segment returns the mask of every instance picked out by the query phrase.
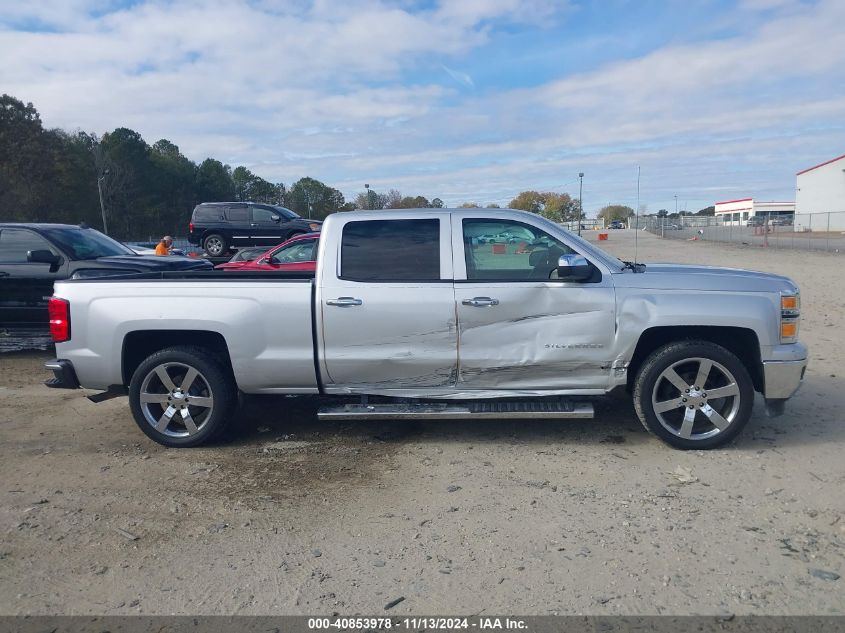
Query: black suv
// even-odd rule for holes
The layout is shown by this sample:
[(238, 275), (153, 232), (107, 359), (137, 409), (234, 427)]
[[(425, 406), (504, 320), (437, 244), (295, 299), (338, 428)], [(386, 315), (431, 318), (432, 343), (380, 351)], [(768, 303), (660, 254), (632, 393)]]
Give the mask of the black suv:
[(93, 229), (74, 225), (47, 224), (0, 223), (0, 326), (44, 326), (48, 324), (47, 301), (53, 293), (53, 283), (58, 280), (166, 270), (213, 269), (212, 263), (202, 259), (174, 256), (162, 257), (138, 255), (128, 247)]
[(322, 221), (303, 219), (292, 211), (283, 207), (249, 202), (211, 202), (197, 205), (194, 209), (189, 227), (188, 239), (191, 244), (202, 246), (211, 258), (223, 256), (229, 249), (250, 246), (274, 246), (297, 234), (320, 231)]

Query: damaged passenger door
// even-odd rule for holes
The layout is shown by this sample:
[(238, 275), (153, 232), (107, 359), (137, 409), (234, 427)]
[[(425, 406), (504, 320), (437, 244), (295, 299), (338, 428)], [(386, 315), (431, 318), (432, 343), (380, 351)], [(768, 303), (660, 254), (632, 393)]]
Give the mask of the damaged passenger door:
[[(317, 305), (322, 326), (325, 390), (330, 393), (382, 393), (390, 395), (415, 395), (421, 390), (445, 390), (453, 387), (456, 379), (457, 339), (452, 275), (451, 228), (448, 213), (430, 212), (421, 217), (418, 212), (393, 211), (389, 214), (364, 214), (345, 217), (342, 213), (333, 219), (332, 230), (339, 230), (339, 240), (327, 242), (320, 254), (322, 276), (318, 288)], [(327, 245), (337, 243), (336, 249)]]
[(458, 388), (470, 390), (558, 391), (563, 390), (603, 390), (608, 386), (615, 326), (615, 296), (610, 276), (599, 263), (589, 262), (593, 269), (588, 280), (578, 281), (556, 278), (560, 256), (579, 254), (560, 239), (529, 223), (505, 218), (463, 216), (453, 218), (453, 239), (456, 299), (459, 331)]

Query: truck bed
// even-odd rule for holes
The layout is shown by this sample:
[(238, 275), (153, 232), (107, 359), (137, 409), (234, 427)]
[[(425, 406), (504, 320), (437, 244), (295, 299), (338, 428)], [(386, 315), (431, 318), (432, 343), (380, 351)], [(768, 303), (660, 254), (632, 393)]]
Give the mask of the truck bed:
[(78, 372), (87, 378), (86, 387), (103, 389), (127, 379), (123, 359), (143, 352), (148, 340), (167, 340), (173, 345), (194, 345), (197, 336), (217, 336), (226, 341), (229, 359), (239, 388), (247, 393), (314, 393), (318, 390), (315, 366), (312, 310), (314, 290), (314, 273), (286, 272), (184, 271), (62, 281), (55, 283), (55, 297), (69, 299), (73, 349), (65, 351), (65, 343), (57, 344), (57, 352), (72, 361)]
[(167, 271), (144, 273), (125, 274), (101, 277), (65, 280), (61, 283), (102, 283), (152, 281), (183, 281), (187, 280), (206, 281), (310, 281), (315, 278), (315, 271), (251, 271), (203, 270), (197, 271), (187, 270), (185, 271)]

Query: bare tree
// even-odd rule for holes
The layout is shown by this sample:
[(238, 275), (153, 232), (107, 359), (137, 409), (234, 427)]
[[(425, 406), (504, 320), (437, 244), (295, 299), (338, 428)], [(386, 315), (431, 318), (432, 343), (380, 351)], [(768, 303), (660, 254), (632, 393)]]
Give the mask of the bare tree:
[(93, 155), (97, 178), (101, 180), (99, 184), (101, 188), (104, 208), (107, 218), (114, 215), (109, 213), (109, 209), (113, 207), (120, 193), (126, 184), (128, 177), (127, 172), (117, 163), (111, 159), (95, 136), (95, 142), (91, 150)]
[(401, 192), (395, 189), (390, 189), (386, 195), (386, 202), (383, 206), (383, 208), (388, 209), (395, 209), (402, 208), (402, 203), (403, 197)]

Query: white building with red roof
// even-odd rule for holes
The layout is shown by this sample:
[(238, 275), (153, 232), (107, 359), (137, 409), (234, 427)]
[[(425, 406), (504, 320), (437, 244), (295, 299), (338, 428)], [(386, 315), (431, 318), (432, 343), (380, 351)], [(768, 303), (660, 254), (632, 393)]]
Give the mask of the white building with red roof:
[(796, 228), (800, 226), (805, 230), (821, 231), (830, 230), (841, 231), (845, 230), (845, 154), (798, 172), (796, 187)]
[[(735, 200), (716, 202), (714, 206), (714, 215), (727, 225), (744, 226), (750, 222), (761, 222), (768, 218), (787, 216), (791, 219), (795, 211), (796, 206), (794, 202), (762, 201), (757, 201), (752, 198), (743, 198)], [(750, 219), (756, 216), (760, 219), (754, 221)]]

